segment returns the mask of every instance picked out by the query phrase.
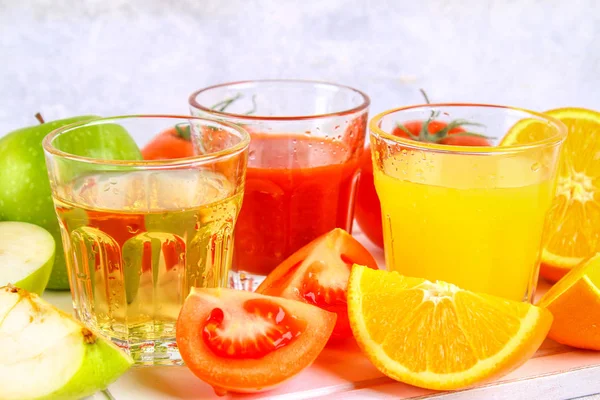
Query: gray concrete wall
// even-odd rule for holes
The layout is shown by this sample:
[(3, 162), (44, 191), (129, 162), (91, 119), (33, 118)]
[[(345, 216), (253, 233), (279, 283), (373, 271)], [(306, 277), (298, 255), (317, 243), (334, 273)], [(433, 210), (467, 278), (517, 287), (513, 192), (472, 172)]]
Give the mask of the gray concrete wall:
[(196, 88), (224, 81), (258, 78), (310, 78), (347, 83), (368, 92), (373, 100), (372, 112), (421, 101), (418, 87), (425, 87), (433, 101), (460, 101), (502, 103), (540, 110), (562, 106), (584, 106), (600, 110), (600, 0), (455, 0), (394, 1), (390, 0), (262, 0), (152, 0), (129, 2), (118, 0), (0, 0), (0, 135), (12, 129), (34, 123), (33, 114), (41, 110), (48, 120), (87, 112), (102, 115), (130, 113), (187, 113), (187, 96)]

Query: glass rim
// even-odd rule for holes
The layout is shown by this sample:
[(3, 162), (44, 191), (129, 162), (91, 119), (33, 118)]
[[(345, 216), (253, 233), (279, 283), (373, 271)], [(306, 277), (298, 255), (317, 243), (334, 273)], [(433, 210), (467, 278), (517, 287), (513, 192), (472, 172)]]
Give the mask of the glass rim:
[[(541, 112), (537, 112), (518, 107), (507, 106), (491, 104), (469, 103), (432, 103), (430, 104), (422, 104), (400, 107), (387, 110), (376, 115), (370, 120), (369, 125), (370, 134), (377, 137), (398, 143), (415, 150), (423, 150), (443, 153), (475, 155), (496, 154), (508, 154), (520, 152), (537, 148), (559, 144), (566, 139), (568, 128), (562, 121)], [(441, 144), (421, 142), (396, 136), (383, 130), (379, 125), (383, 118), (391, 114), (398, 112), (417, 109), (436, 108), (449, 107), (474, 107), (494, 109), (505, 111), (515, 111), (544, 120), (551, 123), (555, 129), (555, 134), (547, 138), (529, 143), (525, 144), (517, 144), (499, 147), (500, 146), (462, 146), (454, 145), (450, 146)]]
[[(222, 121), (187, 115), (139, 114), (133, 114), (129, 115), (125, 115), (92, 119), (80, 121), (63, 126), (56, 129), (47, 134), (42, 141), (42, 145), (45, 152), (50, 155), (83, 163), (101, 165), (106, 166), (159, 168), (184, 166), (194, 164), (198, 162), (207, 162), (217, 160), (222, 157), (239, 153), (248, 148), (250, 141), (250, 136), (248, 132), (240, 126), (226, 121)], [(60, 150), (53, 145), (52, 141), (60, 135), (84, 126), (88, 126), (101, 125), (127, 119), (151, 119), (192, 120), (204, 122), (207, 125), (220, 125), (231, 131), (234, 131), (240, 134), (240, 142), (228, 148), (215, 152), (174, 159), (148, 160), (111, 160), (81, 156), (70, 153)], [(162, 133), (158, 132), (155, 135)]]
[[(194, 108), (214, 115), (242, 120), (255, 121), (294, 121), (320, 119), (336, 117), (358, 113), (368, 108), (371, 102), (369, 96), (364, 92), (349, 86), (326, 81), (295, 79), (258, 79), (256, 80), (248, 80), (227, 82), (209, 86), (195, 91), (189, 96), (188, 101), (189, 105)], [(292, 83), (315, 86), (320, 85), (344, 89), (359, 94), (362, 98), (362, 103), (354, 107), (336, 112), (306, 115), (267, 116), (239, 114), (214, 110), (201, 104), (197, 101), (197, 97), (202, 93), (215, 89), (230, 86), (254, 84), (254, 85), (266, 83)]]

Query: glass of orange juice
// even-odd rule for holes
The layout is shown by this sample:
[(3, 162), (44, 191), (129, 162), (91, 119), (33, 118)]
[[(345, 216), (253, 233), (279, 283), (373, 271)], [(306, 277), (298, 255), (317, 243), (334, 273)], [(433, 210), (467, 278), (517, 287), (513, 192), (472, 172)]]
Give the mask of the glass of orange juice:
[[(192, 117), (160, 116), (126, 116), (87, 121), (65, 126), (49, 134), (43, 142), (55, 207), (61, 231), (75, 313), (82, 322), (104, 334), (131, 354), (137, 364), (155, 364), (176, 365), (182, 363), (175, 340), (175, 329), (179, 311), (191, 287), (225, 287), (232, 258), (233, 230), (242, 202), (249, 134), (241, 128), (231, 124)], [(157, 134), (174, 130), (195, 132), (197, 154), (188, 158), (154, 161), (143, 161), (134, 141), (142, 145)], [(105, 146), (115, 146), (115, 140), (119, 141), (118, 152), (106, 152)]]
[[(462, 288), (521, 301), (531, 301), (537, 284), (540, 255), (544, 239), (544, 225), (553, 200), (560, 151), (567, 129), (561, 122), (545, 115), (517, 108), (488, 105), (454, 104), (428, 104), (385, 111), (372, 119), (370, 125), (375, 187), (381, 203), (386, 267), (406, 275), (450, 282)], [(512, 135), (527, 130), (532, 142), (526, 145), (509, 145)]]

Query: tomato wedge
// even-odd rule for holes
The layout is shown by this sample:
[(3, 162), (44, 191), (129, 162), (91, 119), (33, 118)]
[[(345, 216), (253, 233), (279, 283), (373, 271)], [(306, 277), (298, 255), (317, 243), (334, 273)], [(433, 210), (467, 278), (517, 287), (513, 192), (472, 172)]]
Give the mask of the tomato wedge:
[(180, 353), (186, 364), (195, 375), (212, 386), (217, 394), (223, 394), (228, 391), (245, 393), (266, 390), (293, 376), (312, 363), (326, 345), (335, 324), (337, 315), (297, 301), (230, 289), (193, 288), (185, 302), (179, 315), (176, 330), (176, 339)]
[(376, 261), (373, 257), (360, 243), (344, 230), (337, 228), (314, 240), (293, 254), (268, 275), (264, 282), (256, 289), (258, 293), (298, 300), (337, 314), (337, 321), (332, 336), (333, 340), (344, 339), (352, 336), (348, 318), (346, 297), (348, 281), (350, 274), (351, 268), (354, 263), (367, 266), (374, 269), (378, 268)]

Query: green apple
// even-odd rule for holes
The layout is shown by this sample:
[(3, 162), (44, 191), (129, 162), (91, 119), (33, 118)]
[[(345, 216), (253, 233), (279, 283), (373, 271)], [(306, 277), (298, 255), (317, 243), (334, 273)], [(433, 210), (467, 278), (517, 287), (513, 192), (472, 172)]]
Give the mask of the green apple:
[[(66, 270), (60, 230), (53, 206), (48, 176), (41, 142), (46, 135), (53, 130), (65, 125), (99, 117), (91, 116), (80, 116), (72, 118), (54, 121), (13, 131), (0, 139), (0, 202), (0, 220), (30, 222), (47, 229), (55, 239), (57, 248), (53, 270), (47, 287), (51, 289), (68, 289), (69, 285)], [(60, 139), (61, 150), (82, 156), (97, 157), (116, 160), (141, 160), (141, 154), (135, 142), (124, 128), (116, 124), (92, 126), (72, 134), (66, 135)]]
[(41, 295), (47, 284), (53, 267), (55, 252), (55, 242), (51, 234), (39, 226), (23, 222), (0, 222), (0, 287), (11, 283), (20, 288)]
[(121, 375), (133, 364), (133, 360), (124, 352), (111, 342), (96, 334), (76, 321), (70, 316), (57, 309), (37, 296), (14, 286), (0, 287), (0, 354), (4, 354), (0, 361), (0, 397), (7, 400), (46, 399), (79, 399), (104, 389)]

